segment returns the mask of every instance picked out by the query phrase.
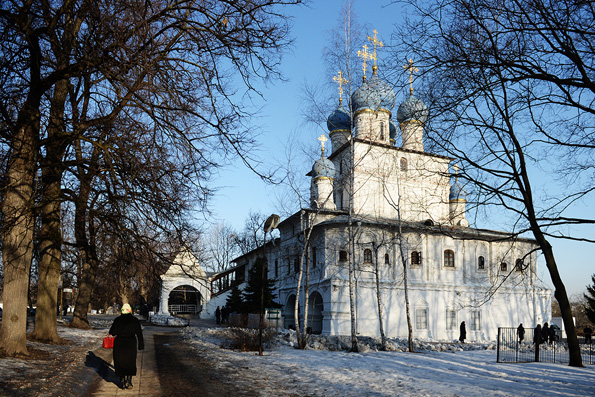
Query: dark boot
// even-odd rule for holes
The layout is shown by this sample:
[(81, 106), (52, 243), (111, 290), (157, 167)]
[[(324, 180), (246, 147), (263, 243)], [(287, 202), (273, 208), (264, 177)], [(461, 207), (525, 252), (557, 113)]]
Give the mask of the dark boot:
[(132, 389), (133, 387), (132, 380), (131, 382), (132, 376), (128, 376), (128, 388)]
[(122, 376), (121, 378), (120, 376), (120, 388), (122, 389), (126, 389), (127, 383), (127, 378), (126, 376)]

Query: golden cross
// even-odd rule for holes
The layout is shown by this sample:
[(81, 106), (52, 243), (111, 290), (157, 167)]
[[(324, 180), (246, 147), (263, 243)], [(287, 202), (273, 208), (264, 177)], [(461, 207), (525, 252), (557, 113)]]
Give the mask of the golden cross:
[(357, 54), (359, 57), (363, 59), (363, 68), (362, 66), (363, 72), (363, 81), (365, 82), (366, 80), (367, 60), (372, 59), (373, 59), (373, 54), (369, 53), (367, 45), (363, 45), (363, 50), (358, 51)]
[(377, 46), (382, 47), (383, 47), (383, 43), (377, 39), (377, 33), (378, 33), (376, 29), (373, 30), (374, 36), (375, 37), (367, 36), (367, 39), (372, 42), (374, 46), (373, 57), (372, 59), (374, 60), (374, 66), (376, 66), (376, 61), (377, 57), (376, 50)]
[(344, 84), (348, 83), (348, 80), (343, 77), (342, 71), (339, 71), (337, 76), (335, 76), (334, 75), (333, 80), (338, 83), (339, 87), (340, 102), (339, 102), (341, 106), (342, 103), (342, 99), (343, 87), (342, 89), (343, 84)]
[(412, 87), (413, 81), (413, 74), (419, 71), (419, 69), (413, 65), (413, 60), (411, 59), (409, 59), (408, 64), (403, 66), (410, 74), (409, 78), (410, 82), (410, 94), (413, 94), (413, 85)]
[(324, 146), (326, 141), (329, 141), (323, 133), (318, 139), (320, 141), (322, 150), (322, 155), (324, 155), (324, 150), (325, 150)]

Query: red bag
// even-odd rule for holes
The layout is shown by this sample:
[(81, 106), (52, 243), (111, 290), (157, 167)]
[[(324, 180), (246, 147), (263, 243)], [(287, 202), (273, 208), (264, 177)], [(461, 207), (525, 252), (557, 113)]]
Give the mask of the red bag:
[(113, 347), (115, 337), (110, 335), (109, 335), (103, 338), (103, 348), (110, 349), (114, 348)]

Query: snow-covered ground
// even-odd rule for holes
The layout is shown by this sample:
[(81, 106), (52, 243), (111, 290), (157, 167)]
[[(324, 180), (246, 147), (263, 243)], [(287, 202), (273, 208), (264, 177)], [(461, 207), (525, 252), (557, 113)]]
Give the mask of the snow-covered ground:
[(190, 343), (200, 348), (215, 352), (217, 365), (226, 368), (237, 368), (244, 381), (257, 385), (264, 395), (353, 396), (482, 396), (595, 396), (595, 366), (576, 368), (561, 364), (533, 363), (515, 364), (498, 364), (493, 344), (468, 344), (462, 349), (455, 344), (424, 341), (416, 341), (416, 353), (403, 352), (404, 340), (393, 340), (391, 344), (393, 351), (376, 351), (373, 339), (362, 339), (363, 353), (349, 353), (345, 351), (329, 351), (348, 341), (339, 338), (317, 337), (308, 350), (299, 350), (292, 347), (293, 335), (286, 333), (279, 338), (274, 346), (266, 350), (264, 356), (259, 356), (253, 352), (239, 352), (219, 348), (226, 338), (228, 330), (220, 328), (202, 328), (188, 327), (181, 331)]

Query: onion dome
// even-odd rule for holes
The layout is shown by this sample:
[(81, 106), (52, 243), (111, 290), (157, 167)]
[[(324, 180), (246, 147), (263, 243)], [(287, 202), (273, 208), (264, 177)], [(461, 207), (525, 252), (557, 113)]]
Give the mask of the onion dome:
[(350, 115), (341, 104), (328, 118), (327, 121), (327, 127), (330, 132), (337, 130), (350, 130), (351, 126), (351, 119)]
[(353, 111), (355, 112), (362, 109), (370, 109), (376, 111), (380, 109), (385, 109), (391, 111), (395, 104), (396, 94), (390, 85), (378, 77), (375, 70), (370, 80), (364, 82), (353, 94), (351, 99)]
[(333, 178), (335, 177), (335, 167), (332, 161), (322, 155), (314, 164), (312, 170), (312, 178), (324, 177)]
[(416, 120), (425, 123), (428, 117), (428, 109), (424, 102), (415, 97), (412, 93), (399, 107), (397, 113), (397, 119), (400, 124), (405, 121)]
[(397, 125), (394, 121), (394, 120), (391, 119), (389, 122), (389, 138), (392, 140), (396, 141), (398, 130)]
[(449, 197), (449, 200), (455, 200), (459, 199), (462, 200), (466, 200), (467, 193), (464, 189), (462, 184), (460, 182), (456, 181), (455, 182), (455, 183), (451, 185)]

